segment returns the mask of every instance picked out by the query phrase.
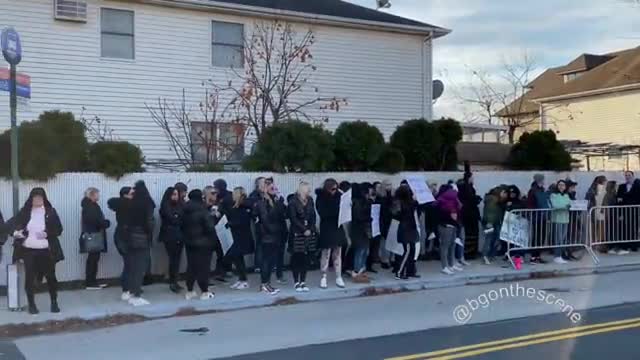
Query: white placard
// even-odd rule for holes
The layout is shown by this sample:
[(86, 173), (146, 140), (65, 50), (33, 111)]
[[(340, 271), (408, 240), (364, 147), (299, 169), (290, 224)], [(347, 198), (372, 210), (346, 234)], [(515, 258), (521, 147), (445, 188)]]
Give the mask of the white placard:
[(436, 201), (431, 191), (428, 187), (424, 179), (420, 177), (414, 177), (408, 177), (407, 181), (413, 192), (419, 204), (423, 204), (430, 203)]
[(215, 228), (216, 232), (221, 244), (222, 248), (224, 254), (226, 254), (232, 246), (234, 242), (232, 234), (230, 229), (226, 226), (228, 222), (225, 214), (219, 221)]
[(589, 202), (588, 200), (575, 200), (571, 202), (571, 206), (570, 210), (573, 211), (586, 211), (588, 210)]
[(507, 242), (520, 247), (529, 247), (529, 221), (523, 217), (516, 215), (511, 212), (506, 212), (504, 218), (500, 233), (500, 239)]
[(352, 221), (352, 215), (351, 211), (352, 205), (352, 191), (350, 190), (341, 195), (338, 226), (348, 223)]
[(385, 244), (385, 249), (390, 252), (397, 255), (401, 255), (404, 253), (404, 249), (402, 245), (397, 241), (397, 235), (399, 226), (399, 222), (394, 219), (391, 223)]
[(380, 223), (380, 219), (381, 205), (379, 204), (373, 204), (371, 208), (371, 212), (372, 224), (371, 222), (372, 230), (372, 236), (375, 237), (381, 235)]

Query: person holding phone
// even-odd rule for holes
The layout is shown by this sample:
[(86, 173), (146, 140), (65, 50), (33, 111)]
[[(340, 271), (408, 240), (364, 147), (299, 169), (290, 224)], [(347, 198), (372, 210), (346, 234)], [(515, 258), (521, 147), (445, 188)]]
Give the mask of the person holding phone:
[(33, 188), (23, 207), (16, 216), (7, 222), (6, 227), (12, 234), (15, 246), (14, 261), (22, 259), (25, 266), (25, 291), (27, 296), (29, 313), (33, 315), (40, 313), (34, 300), (37, 274), (42, 274), (46, 277), (51, 303), (51, 313), (57, 313), (61, 312), (57, 302), (58, 284), (55, 272), (55, 265), (65, 258), (58, 237), (62, 234), (63, 230), (59, 217), (55, 209), (49, 201), (44, 188)]

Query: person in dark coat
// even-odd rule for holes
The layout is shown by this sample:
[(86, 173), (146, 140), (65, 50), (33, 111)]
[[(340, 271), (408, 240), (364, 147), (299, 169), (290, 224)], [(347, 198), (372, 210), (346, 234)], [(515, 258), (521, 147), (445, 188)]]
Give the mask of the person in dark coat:
[(22, 208), (15, 217), (9, 219), (5, 225), (5, 231), (13, 235), (14, 241), (14, 250), (13, 263), (22, 260), (25, 266), (25, 290), (28, 302), (28, 310), (30, 314), (38, 314), (39, 312), (36, 306), (35, 297), (36, 280), (39, 274), (43, 274), (46, 279), (51, 302), (51, 312), (56, 313), (61, 312), (57, 302), (58, 284), (55, 272), (55, 265), (65, 259), (59, 239), (63, 231), (60, 219), (55, 209), (49, 201), (44, 188), (33, 188), (30, 193), (29, 197)]
[[(150, 251), (154, 226), (154, 212), (156, 206), (151, 197), (144, 181), (140, 180), (134, 186), (133, 193), (133, 197), (130, 202), (124, 202), (123, 204), (128, 207), (125, 211), (125, 217), (127, 246), (127, 252), (126, 257), (128, 273), (127, 278), (128, 283), (127, 286), (130, 292), (128, 302), (134, 306), (140, 306), (149, 305), (149, 302), (141, 297), (145, 275), (150, 267)], [(128, 296), (124, 295), (123, 300)]]
[[(543, 174), (535, 174), (531, 187), (527, 195), (527, 209), (550, 209), (550, 193), (545, 188), (545, 178)], [(533, 212), (531, 222), (537, 225), (532, 229), (531, 238), (532, 246), (541, 246), (548, 243), (551, 239), (547, 239), (548, 232), (549, 234), (547, 214), (542, 212)], [(533, 265), (547, 263), (542, 258), (539, 250), (531, 251), (531, 256), (530, 263)]]
[(316, 215), (314, 202), (310, 195), (311, 191), (310, 184), (305, 182), (299, 184), (297, 193), (292, 197), (288, 204), (288, 214), (291, 224), (290, 230), (291, 240), (289, 248), (291, 255), (291, 269), (293, 274), (295, 291), (300, 292), (308, 292), (309, 288), (306, 284), (306, 278), (307, 272), (310, 268), (312, 259), (317, 253), (317, 242)]
[(178, 201), (183, 205), (185, 204), (188, 199), (188, 186), (181, 182), (179, 182), (175, 184), (173, 188), (178, 191), (178, 197), (179, 197)]
[(378, 255), (379, 256), (382, 269), (390, 269), (391, 255), (386, 249), (385, 246), (392, 220), (391, 208), (393, 203), (392, 184), (389, 180), (383, 180), (382, 183), (376, 186), (376, 197), (374, 203), (380, 205), (380, 220), (379, 218), (381, 234), (381, 239), (379, 247), (380, 251)]
[(336, 273), (336, 285), (342, 289), (345, 285), (342, 275), (342, 247), (346, 245), (346, 239), (344, 231), (339, 225), (338, 227), (340, 205), (342, 193), (338, 190), (338, 182), (334, 179), (326, 179), (322, 189), (316, 189), (316, 209), (320, 218), (319, 248), (321, 249), (321, 266), (322, 276), (320, 286), (322, 288), (328, 288), (327, 276), (330, 260), (332, 261), (334, 269)]
[(392, 212), (393, 218), (399, 221), (397, 239), (399, 244), (403, 245), (403, 252), (398, 269), (396, 273), (396, 278), (405, 280), (411, 277), (420, 277), (417, 273), (415, 265), (416, 253), (416, 245), (419, 241), (419, 235), (416, 220), (416, 214), (418, 206), (417, 201), (413, 198), (413, 194), (411, 190), (408, 186), (400, 186), (396, 192), (394, 202), (392, 208)]
[(353, 277), (354, 281), (366, 283), (369, 280), (366, 274), (366, 261), (369, 250), (371, 235), (371, 203), (368, 197), (369, 190), (367, 186), (363, 184), (352, 184), (352, 221), (350, 227), (350, 233), (352, 242), (352, 246), (354, 250), (354, 262)]
[(116, 226), (114, 234), (114, 242), (117, 250), (123, 261), (123, 265), (120, 279), (122, 291), (122, 295), (121, 297), (123, 301), (128, 301), (130, 297), (130, 292), (128, 288), (128, 282), (127, 277), (129, 273), (127, 266), (126, 256), (127, 250), (127, 241), (126, 237), (128, 233), (126, 222), (126, 210), (130, 208), (130, 202), (133, 197), (133, 189), (128, 186), (120, 188), (119, 197), (110, 198), (107, 203), (109, 209), (115, 212), (116, 218)]
[(253, 205), (252, 201), (248, 199), (245, 189), (241, 187), (236, 187), (233, 192), (233, 199), (234, 203), (227, 216), (228, 224), (231, 230), (234, 241), (226, 256), (229, 258), (234, 266), (238, 276), (238, 281), (231, 286), (232, 289), (241, 290), (249, 288), (247, 280), (247, 272), (244, 257), (254, 252), (254, 242), (251, 230), (251, 225), (253, 217), (252, 213)]
[(227, 190), (228, 186), (225, 180), (221, 179), (217, 179), (214, 183), (213, 187), (216, 191), (218, 200), (219, 211), (224, 217), (234, 205), (232, 193)]
[(255, 242), (254, 267), (254, 271), (258, 274), (260, 272), (262, 261), (262, 254), (261, 237), (260, 228), (258, 225), (258, 218), (256, 214), (255, 208), (257, 204), (262, 198), (262, 194), (264, 190), (265, 182), (265, 177), (258, 177), (254, 183), (254, 189), (251, 193), (248, 198), (251, 203), (253, 210), (253, 218), (251, 224), (251, 229), (253, 238)]
[(186, 247), (187, 259), (187, 291), (185, 298), (189, 300), (196, 298), (197, 294), (194, 290), (194, 284), (197, 282), (201, 292), (200, 299), (205, 300), (214, 299), (214, 293), (209, 291), (209, 277), (210, 265), (213, 255), (214, 250), (217, 245), (215, 241), (215, 223), (213, 218), (208, 211), (203, 200), (203, 193), (199, 190), (192, 190), (188, 196), (189, 200), (185, 206), (183, 212), (182, 230)]
[(462, 224), (464, 231), (464, 256), (461, 258), (471, 259), (475, 258), (477, 254), (479, 235), (479, 226), (481, 219), (479, 205), (482, 201), (482, 197), (478, 195), (474, 186), (474, 178), (471, 172), (468, 164), (465, 164), (465, 172), (462, 180), (458, 185), (458, 198), (462, 204), (461, 217)]
[[(86, 261), (85, 276), (86, 274), (85, 285), (87, 290), (98, 290), (107, 287), (107, 284), (98, 284), (97, 280), (98, 264), (101, 252), (106, 253), (107, 249), (106, 229), (110, 228), (110, 222), (106, 219), (102, 210), (98, 203), (100, 195), (99, 190), (95, 188), (90, 188), (85, 191), (85, 195), (81, 202), (82, 211), (81, 216), (81, 232), (86, 235), (80, 237), (80, 253), (89, 253)], [(87, 234), (98, 234), (102, 237), (103, 243), (101, 250), (88, 252), (86, 246), (85, 239)]]
[(178, 283), (180, 265), (184, 244), (182, 230), (182, 222), (184, 202), (180, 200), (180, 193), (175, 187), (170, 187), (165, 190), (161, 201), (159, 213), (160, 213), (161, 225), (159, 235), (159, 242), (164, 244), (169, 260), (168, 274), (169, 278), (170, 290), (175, 293), (180, 293), (183, 289)]
[[(223, 200), (218, 190), (213, 186), (207, 186), (202, 190), (205, 206), (213, 218), (215, 224), (224, 216), (225, 216), (229, 209), (223, 210), (222, 205)], [(215, 268), (213, 272), (215, 280), (225, 283), (227, 282), (228, 274), (231, 270), (232, 266), (228, 258), (225, 257), (223, 250), (218, 237), (214, 234), (216, 245), (214, 251), (215, 251), (216, 259)]]
[[(627, 171), (624, 173), (625, 183), (619, 185), (617, 193), (617, 206), (633, 206), (640, 205), (640, 179), (636, 179), (633, 171)], [(619, 231), (621, 235), (617, 236), (623, 241), (638, 239), (638, 212), (632, 208), (626, 212), (632, 212), (634, 216), (627, 216), (622, 219), (622, 227)], [(638, 251), (638, 242), (631, 242), (633, 243), (628, 243), (618, 251), (618, 255), (624, 255), (629, 253), (629, 251)]]
[(286, 240), (287, 232), (285, 219), (286, 215), (286, 208), (283, 199), (278, 195), (273, 183), (266, 183), (264, 191), (261, 198), (254, 207), (259, 220), (260, 233), (262, 234), (262, 249), (263, 255), (262, 259), (261, 280), (261, 291), (266, 294), (275, 295), (279, 293), (279, 289), (274, 288), (271, 284), (271, 274), (278, 260), (279, 252)]

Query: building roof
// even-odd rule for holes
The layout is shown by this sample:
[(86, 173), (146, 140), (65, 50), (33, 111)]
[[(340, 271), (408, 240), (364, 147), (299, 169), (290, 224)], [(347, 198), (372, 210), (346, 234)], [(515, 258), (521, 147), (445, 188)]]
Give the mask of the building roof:
[[(565, 66), (548, 69), (529, 84), (530, 90), (522, 97), (516, 100), (511, 104), (498, 112), (498, 116), (506, 116), (517, 114), (537, 113), (540, 107), (535, 101), (545, 102), (560, 97), (580, 96), (584, 92), (605, 91), (631, 85), (640, 85), (640, 47), (600, 55), (583, 54)], [(580, 75), (575, 79), (565, 82), (563, 76), (575, 73)]]
[[(303, 14), (313, 16), (320, 20), (325, 19), (353, 23), (358, 22), (398, 29), (409, 28), (426, 33), (433, 33), (434, 37), (439, 37), (447, 34), (451, 31), (441, 27), (361, 6), (343, 0), (203, 0), (174, 0), (169, 2), (177, 6), (192, 5), (200, 7), (207, 7), (240, 11), (244, 10), (248, 12), (263, 11), (272, 15), (277, 14), (291, 16)], [(169, 3), (165, 0), (161, 0), (162, 3)]]

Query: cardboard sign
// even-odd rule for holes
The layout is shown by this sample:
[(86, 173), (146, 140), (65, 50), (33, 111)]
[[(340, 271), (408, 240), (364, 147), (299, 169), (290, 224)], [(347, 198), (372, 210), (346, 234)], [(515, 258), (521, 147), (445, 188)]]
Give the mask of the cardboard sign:
[(419, 177), (408, 177), (407, 181), (413, 192), (417, 200), (420, 205), (436, 201), (431, 191), (428, 187), (424, 179)]

